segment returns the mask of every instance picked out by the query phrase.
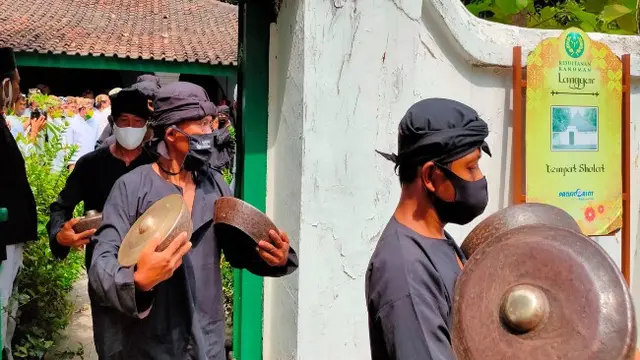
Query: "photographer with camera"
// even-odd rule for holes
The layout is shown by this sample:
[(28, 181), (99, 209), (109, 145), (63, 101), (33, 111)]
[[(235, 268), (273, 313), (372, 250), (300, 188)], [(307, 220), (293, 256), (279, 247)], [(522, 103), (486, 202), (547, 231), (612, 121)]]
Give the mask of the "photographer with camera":
[(46, 124), (47, 116), (48, 116), (46, 111), (42, 111), (37, 108), (31, 112), (28, 122), (25, 129), (27, 134), (30, 141), (35, 141), (38, 135), (44, 128)]
[(212, 157), (210, 159), (210, 164), (212, 167), (221, 171), (224, 169), (232, 170), (236, 144), (234, 138), (229, 131), (232, 124), (231, 110), (228, 106), (222, 105), (217, 108), (218, 113), (210, 125), (212, 130), (215, 135), (214, 140), (214, 149)]

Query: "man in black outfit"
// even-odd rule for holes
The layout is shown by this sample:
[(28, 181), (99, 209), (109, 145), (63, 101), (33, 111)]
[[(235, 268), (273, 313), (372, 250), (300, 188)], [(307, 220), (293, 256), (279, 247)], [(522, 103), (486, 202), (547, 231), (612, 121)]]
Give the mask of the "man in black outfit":
[(395, 212), (381, 236), (370, 261), (366, 276), (366, 295), (372, 360), (456, 360), (451, 346), (450, 317), (456, 279), (460, 275), (465, 256), (443, 227), (448, 223), (467, 224), (483, 212), (488, 202), (487, 182), (479, 166), (481, 154), (490, 152), (485, 140), (489, 133), (487, 125), (472, 108), (452, 99), (425, 99), (413, 105), (400, 122), (398, 140), (398, 155), (380, 153), (397, 166), (402, 190), (400, 200)]
[[(48, 227), (51, 251), (56, 258), (63, 259), (68, 255), (70, 248), (81, 248), (88, 244), (91, 236), (97, 229), (88, 230), (82, 233), (75, 233), (73, 227), (80, 219), (72, 219), (72, 213), (79, 202), (84, 201), (85, 210), (95, 210), (101, 212), (112, 187), (118, 178), (141, 165), (151, 163), (154, 158), (142, 149), (142, 144), (147, 128), (146, 124), (151, 114), (147, 106), (147, 98), (137, 89), (130, 88), (122, 90), (110, 98), (112, 105), (112, 114), (109, 118), (115, 134), (116, 143), (98, 149), (81, 157), (74, 168), (58, 198), (50, 207), (51, 215)], [(87, 247), (86, 264), (88, 270), (91, 257), (91, 248)]]
[(18, 306), (9, 306), (9, 299), (14, 289), (14, 283), (22, 263), (23, 243), (37, 239), (37, 216), (35, 199), (28, 181), (24, 159), (7, 125), (3, 110), (11, 108), (20, 94), (19, 87), (20, 78), (16, 65), (14, 54), (11, 48), (0, 48), (0, 167), (3, 172), (0, 176), (0, 208), (4, 208), (8, 218), (0, 224), (0, 260), (3, 264), (0, 268), (0, 284), (1, 302), (0, 307), (2, 312), (1, 333), (3, 344), (0, 344), (0, 352), (5, 351), (10, 357), (11, 337), (11, 331), (7, 332), (9, 318), (7, 310), (14, 316)]

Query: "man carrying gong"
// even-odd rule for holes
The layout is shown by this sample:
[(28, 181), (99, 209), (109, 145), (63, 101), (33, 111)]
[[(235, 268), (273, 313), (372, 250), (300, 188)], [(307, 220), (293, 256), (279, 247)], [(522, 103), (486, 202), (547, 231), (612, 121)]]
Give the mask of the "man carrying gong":
[(483, 151), (491, 155), (485, 140), (488, 135), (488, 126), (473, 109), (456, 101), (436, 98), (419, 101), (411, 107), (401, 121), (399, 127), (397, 155), (380, 154), (396, 164), (402, 189), (400, 201), (393, 216), (384, 231), (371, 258), (366, 276), (366, 293), (372, 360), (456, 360), (451, 345), (450, 318), (455, 282), (461, 271), (465, 256), (443, 227), (448, 223), (467, 224), (483, 212), (488, 202), (487, 181), (478, 164)]
[[(289, 246), (289, 240), (284, 232), (271, 232), (270, 237), (248, 251), (239, 249), (232, 241), (216, 238), (213, 228), (214, 202), (222, 196), (232, 196), (222, 174), (208, 166), (215, 137), (209, 125), (217, 110), (202, 87), (190, 83), (176, 82), (160, 89), (153, 103), (154, 111), (149, 123), (154, 133), (150, 148), (159, 155), (155, 164), (141, 166), (125, 175), (116, 182), (103, 209), (103, 222), (92, 240), (95, 244), (88, 280), (104, 307), (95, 315), (94, 332), (98, 341), (96, 345), (100, 359), (179, 359), (224, 360), (224, 319), (220, 265), (221, 251), (232, 266), (246, 269), (257, 275), (277, 277), (292, 273), (297, 267), (297, 256)], [(181, 194), (190, 211), (193, 224), (193, 234), (189, 240), (183, 232), (163, 252), (155, 252), (156, 247), (163, 239), (157, 238), (149, 242), (139, 256), (136, 266), (122, 267), (116, 258), (123, 239), (135, 221), (155, 202), (171, 194)]]

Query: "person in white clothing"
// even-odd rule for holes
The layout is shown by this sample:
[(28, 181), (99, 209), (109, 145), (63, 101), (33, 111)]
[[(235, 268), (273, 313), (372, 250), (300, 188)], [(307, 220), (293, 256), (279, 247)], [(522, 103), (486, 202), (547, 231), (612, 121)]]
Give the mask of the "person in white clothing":
[(98, 139), (106, 127), (108, 124), (109, 126), (108, 116), (111, 115), (111, 105), (109, 96), (105, 94), (101, 94), (96, 97), (95, 102), (95, 110), (93, 116), (93, 118), (97, 126), (97, 130), (96, 139)]
[(79, 158), (84, 155), (94, 150), (94, 148), (97, 138), (96, 129), (87, 122), (86, 117), (88, 110), (88, 106), (84, 102), (80, 102), (77, 107), (77, 111), (73, 117), (67, 119), (68, 121), (68, 126), (65, 130), (64, 135), (64, 144), (70, 146), (77, 146), (67, 165), (69, 169), (72, 169)]

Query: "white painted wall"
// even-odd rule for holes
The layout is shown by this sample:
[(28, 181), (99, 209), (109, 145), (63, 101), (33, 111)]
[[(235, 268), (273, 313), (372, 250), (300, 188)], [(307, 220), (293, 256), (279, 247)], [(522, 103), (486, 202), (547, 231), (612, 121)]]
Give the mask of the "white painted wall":
[[(543, 37), (556, 36), (561, 32), (523, 29), (485, 22), (474, 17), (456, 0), (331, 0), (284, 0), (278, 20), (272, 31), (268, 172), (268, 214), (282, 227), (290, 232), (302, 264), (296, 275), (265, 282), (265, 302), (264, 359), (269, 360), (301, 359), (305, 360), (368, 359), (369, 347), (364, 292), (364, 275), (370, 255), (383, 228), (394, 210), (401, 189), (391, 164), (375, 154), (374, 150), (396, 151), (397, 124), (410, 105), (426, 97), (450, 97), (476, 108), (490, 126), (488, 142), (494, 154), (492, 158), (484, 157), (481, 164), (489, 182), (489, 204), (485, 216), (508, 205), (510, 200), (511, 130), (511, 69), (503, 67), (511, 63), (512, 45), (524, 45), (523, 58)], [(640, 141), (636, 127), (640, 113), (640, 108), (632, 105), (632, 255), (638, 238), (640, 194), (638, 160)], [(607, 42), (616, 53), (637, 52), (640, 47), (640, 38), (595, 34), (592, 38)], [(620, 262), (616, 237), (599, 237), (598, 241)], [(449, 230), (460, 242), (481, 218), (466, 226), (450, 226)], [(640, 81), (634, 77), (632, 103), (640, 103)], [(632, 75), (640, 76), (640, 59), (635, 56), (632, 65)], [(640, 276), (633, 275), (632, 292), (640, 294)]]

